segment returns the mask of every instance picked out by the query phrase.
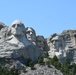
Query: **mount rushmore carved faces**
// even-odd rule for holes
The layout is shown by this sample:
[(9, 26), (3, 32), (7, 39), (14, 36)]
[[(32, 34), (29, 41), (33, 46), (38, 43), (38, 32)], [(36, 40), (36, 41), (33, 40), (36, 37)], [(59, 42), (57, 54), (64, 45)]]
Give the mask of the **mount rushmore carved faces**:
[(9, 27), (11, 34), (16, 35), (22, 35), (22, 34), (25, 30), (25, 26), (24, 25), (21, 21), (17, 20), (15, 20), (11, 25), (10, 27), (9, 25)]
[(34, 45), (36, 42), (36, 34), (34, 29), (30, 27), (27, 27), (26, 30), (26, 35), (27, 39), (33, 43)]
[(36, 43), (38, 47), (42, 50), (44, 49), (44, 42), (45, 40), (43, 36), (37, 36), (36, 39)]
[(25, 31), (26, 29), (24, 25), (21, 21), (17, 20), (15, 20), (11, 25), (7, 27), (6, 25), (6, 29), (5, 27), (3, 31), (3, 28), (1, 29), (3, 33), (6, 33), (6, 37), (5, 38), (4, 36), (5, 40), (3, 39), (1, 43), (0, 41), (0, 57), (1, 57), (4, 58), (2, 57), (9, 58), (24, 58), (26, 60), (31, 59), (29, 60), (36, 61), (37, 61), (39, 56), (40, 56), (41, 52), (35, 45), (26, 38), (26, 34)]
[(59, 49), (64, 47), (64, 44), (61, 42), (64, 42), (63, 37), (59, 35), (55, 35), (57, 36), (52, 37), (51, 42), (53, 44), (53, 48), (57, 49), (58, 52), (59, 50)]
[(57, 35), (53, 36), (52, 36), (50, 40), (50, 45), (49, 43), (50, 50), (48, 51), (49, 55), (49, 57), (53, 57), (55, 54), (58, 58), (62, 57), (63, 53), (64, 46), (63, 41), (64, 43), (63, 36)]
[(21, 42), (22, 42), (23, 44), (24, 40), (26, 40), (25, 33), (24, 35), (25, 28), (24, 24), (20, 21), (19, 20), (15, 20), (8, 28), (8, 34), (9, 36), (7, 42), (8, 42), (12, 43), (17, 44)]

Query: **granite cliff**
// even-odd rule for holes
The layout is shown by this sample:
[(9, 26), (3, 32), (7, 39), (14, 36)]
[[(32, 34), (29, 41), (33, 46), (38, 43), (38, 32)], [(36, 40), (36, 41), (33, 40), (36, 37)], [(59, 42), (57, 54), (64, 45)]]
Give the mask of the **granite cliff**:
[(21, 21), (17, 20), (15, 20), (10, 26), (6, 26), (4, 23), (0, 22), (0, 58), (8, 58), (13, 59), (24, 58), (25, 60), (26, 61), (30, 59), (31, 60), (35, 62), (36, 61), (37, 61), (39, 56), (42, 55), (44, 57), (45, 57), (47, 52), (48, 52), (50, 58), (52, 58), (56, 55), (61, 62), (62, 62), (67, 58), (65, 57), (69, 57), (71, 61), (71, 62), (75, 62), (76, 64), (76, 30), (65, 30), (60, 34), (55, 33), (51, 35), (49, 35), (51, 36), (47, 38), (43, 38), (45, 37), (41, 35), (36, 35), (36, 34), (35, 30), (31, 27), (25, 27), (25, 26)]

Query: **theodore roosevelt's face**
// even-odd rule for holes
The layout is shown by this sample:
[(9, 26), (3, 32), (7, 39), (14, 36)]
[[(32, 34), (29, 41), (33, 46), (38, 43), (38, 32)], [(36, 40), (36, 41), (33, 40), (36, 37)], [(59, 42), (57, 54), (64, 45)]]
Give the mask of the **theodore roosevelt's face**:
[(44, 48), (44, 38), (41, 36), (37, 36), (36, 40), (37, 38), (37, 46), (40, 48)]

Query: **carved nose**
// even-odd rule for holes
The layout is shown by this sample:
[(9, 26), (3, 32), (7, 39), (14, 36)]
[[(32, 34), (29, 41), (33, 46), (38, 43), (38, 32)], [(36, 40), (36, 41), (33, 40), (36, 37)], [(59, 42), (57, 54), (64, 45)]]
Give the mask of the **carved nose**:
[(53, 45), (55, 45), (55, 41), (53, 41)]
[(32, 35), (32, 32), (30, 32), (30, 35)]
[(44, 43), (42, 41), (41, 45), (44, 46)]
[(17, 23), (15, 26), (16, 30), (17, 28)]

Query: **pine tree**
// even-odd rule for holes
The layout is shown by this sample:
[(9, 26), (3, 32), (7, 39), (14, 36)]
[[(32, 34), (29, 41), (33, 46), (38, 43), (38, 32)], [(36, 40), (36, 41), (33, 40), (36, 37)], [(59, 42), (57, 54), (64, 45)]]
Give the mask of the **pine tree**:
[(56, 55), (53, 57), (53, 60), (56, 62), (58, 62), (58, 59)]
[(43, 64), (43, 59), (42, 55), (40, 55), (38, 61), (39, 64)]
[(34, 67), (34, 63), (35, 62), (31, 61), (30, 60), (29, 65), (31, 68), (32, 70)]
[(51, 63), (50, 60), (51, 59), (48, 59), (46, 60), (46, 64), (49, 68)]
[(22, 68), (23, 72), (27, 71), (26, 70), (26, 67), (24, 65)]

